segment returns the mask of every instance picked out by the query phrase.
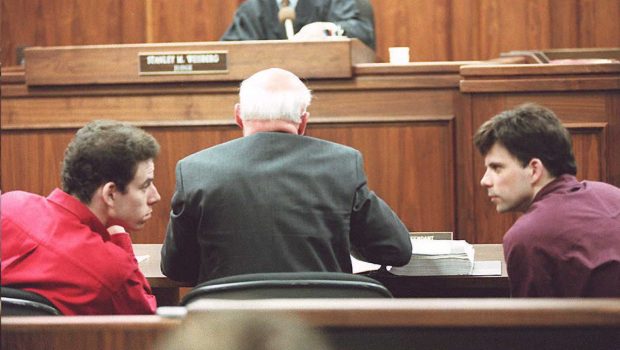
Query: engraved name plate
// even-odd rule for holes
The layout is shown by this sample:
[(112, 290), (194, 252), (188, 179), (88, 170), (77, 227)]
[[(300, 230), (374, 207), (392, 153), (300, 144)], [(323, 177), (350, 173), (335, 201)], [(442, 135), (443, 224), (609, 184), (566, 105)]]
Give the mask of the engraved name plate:
[(139, 75), (166, 75), (189, 74), (203, 74), (228, 73), (227, 64), (228, 52), (224, 50), (221, 51), (183, 52), (144, 52), (138, 54), (139, 62)]
[(410, 238), (415, 240), (416, 239), (438, 240), (452, 240), (453, 238), (453, 233), (451, 232), (426, 232), (420, 231), (418, 232), (410, 232)]

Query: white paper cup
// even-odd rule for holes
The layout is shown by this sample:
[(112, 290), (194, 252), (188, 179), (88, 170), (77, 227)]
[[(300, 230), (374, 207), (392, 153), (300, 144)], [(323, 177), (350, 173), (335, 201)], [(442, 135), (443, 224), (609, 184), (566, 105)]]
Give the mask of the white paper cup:
[(390, 63), (395, 64), (404, 64), (409, 63), (409, 47), (389, 47), (389, 57)]

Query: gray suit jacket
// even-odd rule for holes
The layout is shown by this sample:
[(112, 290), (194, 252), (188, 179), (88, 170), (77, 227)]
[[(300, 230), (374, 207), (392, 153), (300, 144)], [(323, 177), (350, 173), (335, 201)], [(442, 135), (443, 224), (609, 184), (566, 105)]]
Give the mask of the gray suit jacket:
[(195, 153), (178, 162), (176, 170), (176, 191), (172, 200), (172, 211), (162, 252), (162, 272), (172, 279), (196, 283), (236, 274), (267, 272), (324, 271), (351, 272), (350, 252), (363, 260), (379, 264), (400, 266), (407, 263), (411, 256), (411, 245), (407, 229), (387, 204), (368, 189), (361, 153), (349, 147), (310, 137), (283, 133), (267, 132), (236, 139)]

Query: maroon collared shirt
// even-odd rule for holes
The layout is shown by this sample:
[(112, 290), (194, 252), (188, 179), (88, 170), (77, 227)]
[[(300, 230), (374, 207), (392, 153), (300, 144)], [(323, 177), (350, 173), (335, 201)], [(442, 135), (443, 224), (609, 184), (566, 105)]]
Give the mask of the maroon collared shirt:
[(589, 181), (579, 182), (574, 176), (562, 175), (541, 189), (528, 209), (508, 231), (504, 237), (503, 243), (512, 297), (620, 297), (620, 189), (606, 183)]

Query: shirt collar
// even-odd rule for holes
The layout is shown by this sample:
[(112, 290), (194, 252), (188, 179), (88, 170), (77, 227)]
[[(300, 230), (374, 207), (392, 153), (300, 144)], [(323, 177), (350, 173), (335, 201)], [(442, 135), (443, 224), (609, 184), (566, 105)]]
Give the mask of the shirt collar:
[(568, 174), (564, 174), (559, 176), (549, 183), (544, 186), (536, 195), (532, 203), (536, 202), (544, 198), (547, 194), (554, 193), (558, 192), (563, 193), (575, 191), (583, 187), (583, 183), (578, 181), (575, 176)]
[(80, 221), (82, 223), (90, 227), (94, 231), (100, 234), (104, 241), (108, 241), (111, 237), (103, 224), (87, 206), (75, 197), (65, 192), (60, 189), (56, 188), (50, 194), (47, 198), (50, 201), (55, 203), (75, 215)]
[[(290, 7), (295, 8), (298, 2), (298, 0), (289, 0)], [(276, 4), (277, 4), (278, 8), (280, 8), (281, 0), (275, 0)]]

